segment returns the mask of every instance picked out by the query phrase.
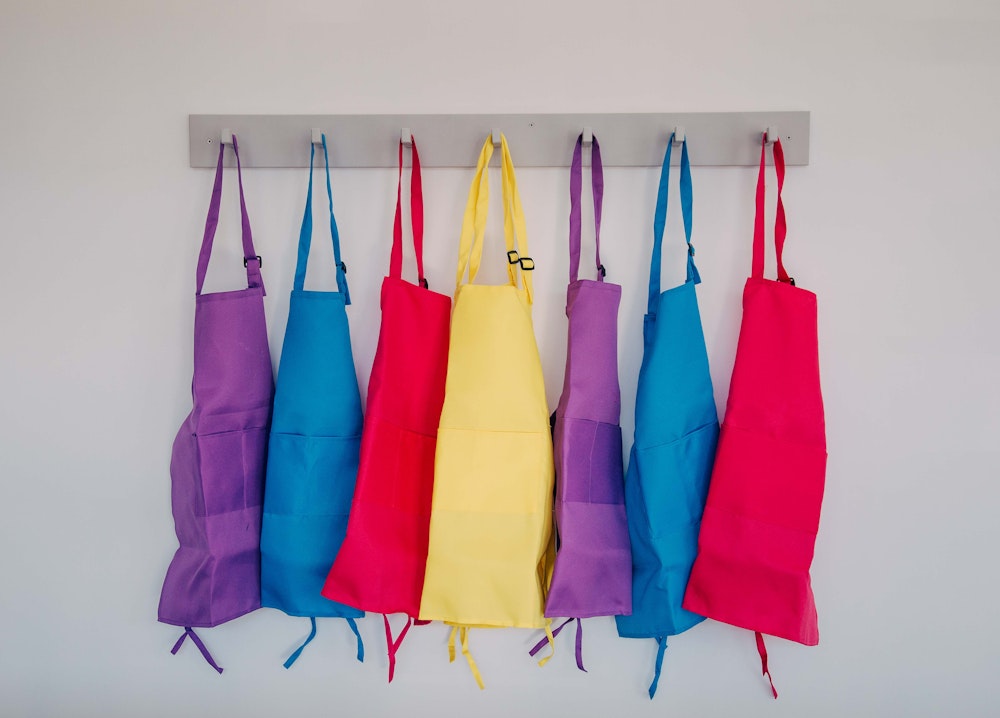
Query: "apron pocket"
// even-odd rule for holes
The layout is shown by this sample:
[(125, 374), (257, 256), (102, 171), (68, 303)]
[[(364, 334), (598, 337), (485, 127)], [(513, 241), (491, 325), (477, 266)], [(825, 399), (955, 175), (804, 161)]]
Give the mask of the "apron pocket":
[(403, 511), (429, 515), (433, 482), (436, 438), (400, 427), (388, 421), (370, 415), (366, 417), (365, 432), (362, 445), (364, 481), (359, 482), (357, 498), (360, 502), (399, 509)]
[[(204, 516), (213, 516), (239, 510), (260, 506), (266, 458), (267, 443), (266, 412), (242, 413), (235, 415), (228, 415), (201, 422), (201, 428), (235, 423), (250, 424), (241, 428), (210, 433), (196, 433), (201, 483), (204, 500)], [(224, 423), (223, 418), (230, 420)]]
[[(806, 444), (781, 440), (760, 432), (750, 431), (726, 424), (720, 441), (712, 493), (712, 506), (755, 520), (815, 535), (818, 529), (827, 455), (825, 450)], [(788, 507), (798, 507), (792, 512)]]
[(555, 438), (558, 485), (558, 497), (560, 501), (600, 504), (624, 504), (624, 488), (622, 458), (622, 436), (620, 426), (583, 419), (561, 417), (557, 423)]
[(272, 432), (270, 437), (265, 512), (271, 514), (314, 516), (345, 514), (349, 511), (353, 496), (359, 458), (360, 437), (318, 437)]
[(644, 500), (651, 538), (672, 534), (682, 527), (690, 526), (699, 523), (703, 511), (713, 464), (719, 429), (717, 424), (713, 423), (701, 427), (687, 434), (679, 440), (647, 448), (638, 448), (635, 453), (639, 486)]
[(551, 498), (552, 479), (551, 472), (551, 440), (549, 432), (514, 432), (442, 428), (438, 431), (434, 491), (434, 509), (487, 514), (533, 514), (541, 512)]

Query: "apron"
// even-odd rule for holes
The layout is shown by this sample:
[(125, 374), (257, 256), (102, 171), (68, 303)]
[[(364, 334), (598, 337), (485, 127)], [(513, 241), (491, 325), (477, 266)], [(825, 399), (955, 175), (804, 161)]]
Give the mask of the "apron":
[[(382, 321), (369, 386), (358, 476), (345, 540), (326, 579), (323, 596), (383, 614), (389, 660), (389, 681), (393, 679), (396, 653), (405, 635), (418, 615), (426, 563), (437, 429), (444, 397), (451, 301), (447, 296), (430, 291), (423, 273), (423, 206), (419, 158), (415, 141), (412, 145), (411, 218), (419, 284), (402, 280), (403, 249), (401, 199), (403, 144), (399, 145), (399, 176), (389, 275), (383, 279), (381, 294)], [(388, 613), (405, 613), (408, 619), (397, 638), (391, 636)]]
[[(570, 282), (567, 293), (568, 342), (563, 391), (556, 411), (554, 433), (556, 476), (555, 516), (559, 542), (545, 613), (546, 617), (571, 617), (577, 620), (577, 666), (583, 671), (581, 618), (631, 613), (631, 555), (624, 499), (622, 439), (619, 421), (621, 408), (617, 358), (617, 323), (621, 286), (604, 282), (605, 270), (600, 260), (599, 248), (603, 187), (603, 175), (600, 148), (595, 136), (592, 147), (592, 180), (594, 203), (597, 280), (578, 279), (581, 238), (582, 134), (577, 141), (572, 160), (570, 186)], [(544, 644), (544, 640), (532, 650), (537, 652)], [(558, 633), (568, 621), (553, 631)]]
[[(501, 137), (504, 221), (509, 283), (495, 286), (473, 284), (481, 264), (489, 195), (487, 166), (494, 149), (491, 137), (484, 144), (470, 191), (462, 230), (444, 402), (438, 432), (427, 564), (420, 609), (420, 619), (445, 621), (454, 627), (449, 638), (450, 658), (454, 659), (455, 633), (461, 634), (462, 649), (481, 689), (483, 682), (468, 649), (468, 629), (475, 626), (544, 628), (552, 636), (542, 612), (551, 575), (554, 546), (552, 526), (553, 466), (551, 437), (542, 371), (531, 318), (533, 261), (528, 256), (525, 222), (506, 138)], [(519, 272), (524, 286), (516, 284)]]
[(357, 471), (362, 412), (351, 347), (346, 307), (350, 303), (345, 266), (340, 257), (339, 236), (333, 212), (326, 135), (322, 135), (330, 225), (337, 272), (337, 293), (303, 289), (312, 236), (312, 164), (316, 145), (311, 145), (310, 180), (299, 241), (297, 263), (279, 368), (269, 444), (261, 546), (262, 605), (284, 611), (291, 616), (310, 617), (311, 631), (303, 644), (283, 664), (289, 668), (316, 634), (316, 616), (345, 618), (356, 638), (358, 661), (363, 660), (363, 645), (354, 619), (364, 616), (363, 611), (325, 599), (320, 592), (327, 572), (343, 540)]
[(816, 609), (809, 576), (824, 489), (826, 461), (825, 422), (819, 375), (816, 295), (795, 285), (781, 262), (786, 229), (781, 193), (784, 177), (784, 159), (780, 141), (773, 146), (778, 191), (775, 238), (778, 281), (764, 279), (764, 181), (766, 144), (763, 140), (757, 185), (752, 272), (744, 287), (742, 323), (722, 433), (699, 541), (699, 551), (683, 605), (692, 611), (754, 631), (764, 674), (771, 680), (762, 633), (770, 634), (811, 646), (819, 643)]
[(260, 272), (261, 260), (254, 250), (243, 190), (236, 136), (232, 143), (237, 162), (242, 222), (242, 239), (248, 283), (248, 289), (207, 294), (202, 291), (219, 217), (225, 144), (220, 143), (216, 175), (197, 268), (192, 393), (193, 407), (174, 440), (170, 465), (172, 509), (179, 546), (167, 570), (157, 613), (161, 622), (184, 627), (184, 632), (171, 650), (174, 655), (189, 636), (211, 666), (222, 673), (193, 628), (216, 626), (260, 608), (260, 562), (259, 543), (267, 434), (270, 417), (273, 382), (263, 303), (264, 288)]
[(692, 219), (692, 183), (686, 140), (683, 144), (680, 171), (680, 195), (688, 252), (685, 284), (660, 292), (661, 245), (666, 219), (671, 154), (674, 138), (671, 134), (663, 162), (656, 205), (647, 312), (644, 321), (644, 353), (639, 375), (635, 414), (635, 435), (625, 482), (625, 496), (631, 540), (633, 569), (632, 615), (616, 617), (620, 637), (655, 638), (658, 644), (654, 676), (649, 691), (650, 699), (655, 695), (668, 636), (679, 634), (702, 621), (703, 617), (680, 606), (696, 551), (697, 537), (719, 433), (717, 414), (695, 287), (700, 282), (691, 241)]

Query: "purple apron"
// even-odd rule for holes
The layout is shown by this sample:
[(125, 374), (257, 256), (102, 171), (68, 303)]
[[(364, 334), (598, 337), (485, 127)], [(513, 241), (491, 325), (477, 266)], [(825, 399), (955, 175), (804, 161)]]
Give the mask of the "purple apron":
[(221, 144), (214, 186), (197, 267), (194, 344), (193, 407), (174, 440), (171, 462), (172, 509), (179, 546), (167, 571), (159, 604), (159, 621), (184, 627), (184, 632), (171, 651), (175, 654), (189, 635), (214, 670), (222, 672), (192, 628), (213, 627), (260, 608), (260, 560), (259, 545), (265, 460), (273, 389), (273, 381), (263, 305), (264, 288), (260, 272), (261, 260), (254, 250), (243, 191), (236, 137), (232, 138), (237, 162), (242, 220), (242, 238), (248, 281), (248, 289), (206, 294), (202, 290), (219, 217), (225, 144)]
[(570, 282), (567, 293), (568, 345), (563, 391), (555, 414), (554, 434), (556, 475), (555, 515), (559, 546), (545, 612), (545, 617), (571, 617), (555, 630), (556, 634), (575, 617), (577, 624), (577, 666), (583, 671), (581, 617), (631, 614), (631, 552), (624, 501), (623, 461), (617, 353), (617, 320), (622, 287), (604, 281), (605, 270), (600, 260), (599, 241), (603, 191), (603, 172), (599, 145), (595, 136), (592, 148), (592, 184), (594, 203), (597, 280), (578, 279), (581, 241), (582, 137), (577, 140), (572, 160), (570, 184)]

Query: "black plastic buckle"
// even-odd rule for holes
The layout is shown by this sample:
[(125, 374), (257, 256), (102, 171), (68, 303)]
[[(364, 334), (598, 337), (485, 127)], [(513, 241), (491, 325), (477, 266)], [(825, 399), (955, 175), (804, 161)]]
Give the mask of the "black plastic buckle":
[(606, 270), (603, 264), (599, 264), (597, 268), (599, 273), (602, 278), (607, 276), (606, 275)]
[(519, 258), (520, 267), (522, 271), (532, 271), (535, 267), (533, 259), (530, 257)]
[(344, 274), (346, 275), (347, 271), (347, 267), (345, 263), (345, 262), (341, 261), (339, 264), (339, 267)]
[(247, 268), (250, 260), (256, 260), (258, 264), (258, 267), (262, 267), (262, 258), (258, 255), (253, 256), (244, 258), (244, 267)]
[(695, 255), (695, 248), (693, 244), (689, 243), (688, 246), (688, 250), (689, 256), (694, 257)]
[(789, 277), (789, 284), (794, 287), (796, 286), (795, 280), (793, 277)]
[(422, 277), (419, 280), (419, 286), (423, 287), (425, 289), (429, 289), (429, 285), (427, 279)]
[(513, 265), (514, 264), (518, 264), (520, 261), (518, 253), (516, 250), (511, 250), (507, 252), (508, 260), (509, 264)]

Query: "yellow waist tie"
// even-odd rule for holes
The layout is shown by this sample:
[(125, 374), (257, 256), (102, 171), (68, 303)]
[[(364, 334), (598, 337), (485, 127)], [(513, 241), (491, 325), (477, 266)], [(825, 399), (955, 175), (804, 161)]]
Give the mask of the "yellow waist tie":
[(484, 683), (480, 672), (475, 661), (472, 656), (468, 646), (468, 636), (469, 628), (465, 626), (452, 626), (448, 642), (449, 662), (454, 662), (456, 656), (455, 647), (455, 641), (456, 631), (460, 636), (462, 653), (465, 657), (472, 673), (480, 689), (484, 689)]
[(551, 650), (550, 654), (544, 657), (538, 661), (538, 666), (541, 667), (545, 665), (555, 654), (555, 648), (554, 637), (551, 629), (552, 619), (547, 618), (544, 630)]
[[(478, 685), (481, 690), (485, 688), (481, 674), (476, 663), (469, 650), (468, 641), (469, 627), (452, 625), (448, 642), (449, 662), (454, 662), (456, 657), (456, 633), (460, 636), (461, 650)], [(554, 656), (555, 652), (554, 636), (551, 630), (551, 619), (546, 619), (545, 633), (551, 651), (549, 655), (544, 657), (538, 661), (538, 666), (542, 667)]]

